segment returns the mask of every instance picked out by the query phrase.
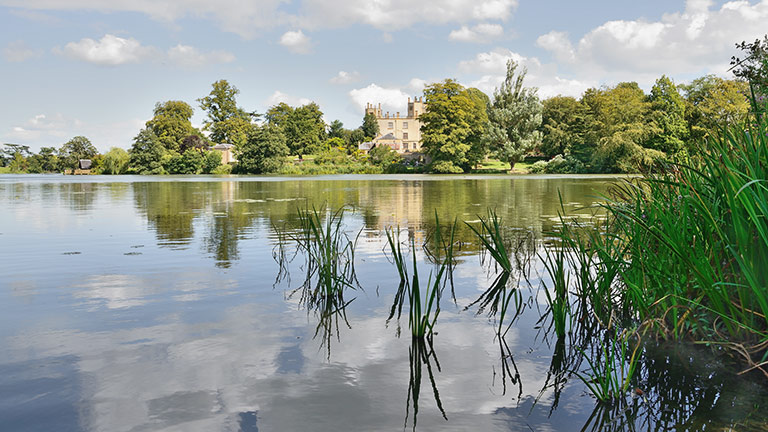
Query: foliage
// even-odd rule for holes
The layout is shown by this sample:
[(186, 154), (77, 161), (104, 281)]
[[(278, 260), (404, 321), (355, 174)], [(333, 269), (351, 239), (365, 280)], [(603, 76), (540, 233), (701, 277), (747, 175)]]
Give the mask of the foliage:
[(345, 130), (343, 124), (340, 120), (334, 120), (329, 124), (328, 128), (328, 132), (327, 134), (328, 138), (338, 138), (343, 139)]
[(421, 131), (422, 143), (422, 148), (434, 161), (433, 168), (444, 170), (434, 172), (467, 172), (478, 160), (482, 152), (476, 149), (482, 145), (482, 140), (487, 121), (486, 107), (482, 105), (482, 100), (452, 79), (448, 79), (440, 83), (434, 83), (427, 86), (424, 91), (426, 99), (426, 112), (420, 117), (423, 123)]
[(60, 160), (57, 154), (57, 150), (53, 147), (42, 147), (39, 153), (31, 155), (27, 158), (28, 166), (28, 172), (33, 173), (40, 173), (59, 172), (61, 169), (61, 165)]
[[(347, 165), (353, 162), (352, 161), (343, 147), (339, 146), (330, 146), (326, 149), (317, 153), (314, 160), (316, 164), (341, 165)], [(335, 138), (328, 141), (332, 141), (339, 138)]]
[(237, 152), (237, 156), (238, 162), (235, 170), (239, 173), (247, 173), (256, 174), (276, 172), (285, 164), (285, 158), (289, 153), (285, 138), (280, 128), (270, 124), (268, 124), (260, 128), (255, 129), (251, 134), (245, 144), (241, 146)]
[(651, 120), (654, 126), (654, 132), (648, 140), (646, 147), (658, 150), (670, 155), (674, 155), (685, 149), (685, 144), (689, 128), (685, 118), (685, 102), (674, 83), (666, 75), (655, 81), (648, 98), (651, 104)]
[(267, 111), (265, 117), (270, 125), (278, 127), (285, 137), (290, 152), (302, 158), (306, 154), (310, 154), (320, 150), (320, 145), (325, 136), (325, 124), (322, 119), (323, 114), (316, 103), (311, 103), (295, 108), (281, 102)]
[[(583, 145), (586, 129), (588, 124), (586, 107), (575, 98), (563, 96), (557, 96), (542, 101), (542, 140), (539, 150), (546, 156), (550, 158), (560, 155), (570, 155), (574, 153), (578, 154)], [(585, 160), (590, 159), (586, 156)]]
[(379, 125), (375, 115), (371, 113), (366, 113), (364, 116), (362, 125), (360, 129), (363, 133), (366, 139), (372, 139), (377, 137), (379, 133)]
[(165, 161), (163, 165), (167, 173), (172, 174), (197, 174), (202, 172), (205, 159), (203, 153), (196, 151), (188, 151), (183, 154), (179, 154), (175, 152), (166, 153), (171, 156)]
[(62, 168), (72, 169), (78, 167), (78, 161), (81, 159), (92, 159), (98, 152), (89, 139), (83, 136), (76, 136), (71, 139), (59, 149), (59, 157), (62, 164)]
[(208, 96), (198, 99), (200, 106), (207, 114), (207, 118), (204, 122), (203, 129), (210, 132), (209, 137), (213, 142), (234, 144), (236, 147), (245, 143), (252, 128), (251, 119), (254, 115), (237, 106), (236, 97), (239, 91), (236, 87), (230, 84), (225, 80), (220, 80), (213, 83), (211, 92)]
[(207, 150), (211, 143), (204, 137), (198, 134), (187, 135), (182, 141), (178, 152), (183, 153), (189, 150), (193, 150), (202, 151)]
[(733, 72), (735, 76), (749, 82), (754, 93), (761, 96), (768, 96), (768, 35), (765, 35), (762, 40), (758, 39), (751, 43), (747, 43), (745, 40), (735, 46), (744, 52), (745, 57), (741, 58), (736, 56), (732, 57), (731, 62)]
[(572, 156), (563, 157), (562, 155), (558, 155), (548, 161), (538, 161), (533, 164), (529, 170), (530, 173), (565, 174), (580, 174), (588, 172), (586, 166), (578, 159)]
[(162, 162), (165, 151), (157, 138), (150, 129), (145, 128), (140, 131), (138, 135), (134, 138), (134, 143), (129, 151), (130, 157), (129, 166), (130, 164), (130, 172), (140, 174), (165, 174)]
[(429, 170), (434, 173), (439, 174), (460, 174), (464, 172), (464, 171), (461, 167), (457, 166), (451, 161), (439, 160), (434, 162), (429, 166)]
[(488, 110), (488, 132), (486, 138), (490, 151), (500, 159), (507, 161), (510, 165), (510, 169), (514, 169), (515, 163), (519, 162), (525, 154), (540, 144), (541, 140), (541, 133), (539, 129), (542, 123), (542, 105), (538, 97), (536, 88), (523, 87), (523, 82), (528, 71), (524, 68), (517, 75), (517, 63), (510, 59), (507, 63), (506, 80), (495, 90), (493, 101)]
[(127, 171), (130, 160), (130, 156), (128, 152), (121, 148), (113, 147), (104, 155), (102, 169), (102, 174), (123, 174)]
[(185, 152), (181, 147), (186, 137), (194, 134), (195, 130), (192, 125), (190, 120), (194, 112), (193, 108), (185, 102), (181, 101), (167, 101), (162, 103), (158, 102), (155, 106), (154, 111), (154, 116), (151, 120), (147, 121), (145, 126), (154, 133), (161, 145), (168, 151)]
[(368, 153), (371, 163), (384, 167), (397, 163), (399, 163), (402, 158), (396, 151), (389, 146), (385, 145), (379, 145), (372, 148)]
[(749, 102), (745, 95), (749, 93), (748, 83), (739, 81), (728, 80), (712, 75), (708, 75), (694, 80), (689, 84), (680, 86), (684, 93), (686, 104), (686, 117), (689, 127), (690, 142), (694, 144), (708, 135), (717, 133), (728, 125), (744, 121), (749, 110)]
[(212, 150), (204, 153), (203, 160), (201, 166), (202, 173), (207, 174), (212, 174), (222, 163), (222, 154), (218, 151)]

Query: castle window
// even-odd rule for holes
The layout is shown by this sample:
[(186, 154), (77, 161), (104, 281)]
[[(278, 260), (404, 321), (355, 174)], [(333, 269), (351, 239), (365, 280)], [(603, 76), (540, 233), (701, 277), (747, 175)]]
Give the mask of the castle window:
[(403, 129), (408, 129), (408, 122), (403, 122)]
[(403, 140), (407, 140), (408, 138), (408, 134), (409, 133), (405, 132), (403, 134)]
[(388, 129), (392, 129), (393, 127), (393, 122), (388, 122)]

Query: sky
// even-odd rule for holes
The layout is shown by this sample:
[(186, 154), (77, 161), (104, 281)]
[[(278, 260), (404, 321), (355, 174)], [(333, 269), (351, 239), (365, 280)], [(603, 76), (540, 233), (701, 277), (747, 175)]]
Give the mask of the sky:
[(381, 103), (385, 111), (405, 113), (407, 98), (421, 95), (424, 85), (450, 78), (492, 94), (504, 77), (507, 60), (512, 59), (528, 69), (525, 85), (537, 87), (542, 99), (560, 94), (579, 97), (585, 89), (635, 80), (647, 91), (662, 74), (681, 84), (709, 73), (730, 78), (729, 63), (737, 42), (752, 41), (768, 32), (768, 0), (717, 1), (713, 0), (568, 0), (47, 0), (0, 0), (0, 142), (27, 145), (35, 152), (44, 146), (58, 147), (76, 135), (86, 135), (102, 153), (113, 147), (129, 148), (158, 101), (183, 100), (195, 108), (193, 124), (200, 127), (205, 117), (196, 100), (209, 94), (213, 82), (224, 78), (239, 89), (238, 104), (247, 110), (262, 113), (280, 101), (296, 106), (312, 101), (318, 103), (326, 121), (341, 120), (348, 129), (360, 126), (366, 102)]

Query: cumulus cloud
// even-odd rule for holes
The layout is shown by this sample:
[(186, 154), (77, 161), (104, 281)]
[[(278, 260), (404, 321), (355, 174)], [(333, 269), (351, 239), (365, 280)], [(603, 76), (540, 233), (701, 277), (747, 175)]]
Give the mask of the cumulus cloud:
[(296, 31), (286, 31), (281, 37), (279, 43), (287, 48), (291, 51), (298, 54), (308, 54), (311, 50), (311, 39), (304, 34), (302, 30)]
[(22, 123), (11, 127), (5, 136), (12, 141), (19, 141), (23, 143), (53, 138), (59, 140), (66, 137), (69, 132), (75, 127), (81, 124), (78, 120), (68, 119), (59, 113), (49, 115), (40, 113)]
[(70, 42), (63, 47), (54, 49), (55, 53), (77, 60), (99, 65), (114, 66), (132, 63), (140, 63), (148, 61), (165, 61), (171, 64), (183, 67), (197, 67), (209, 64), (233, 62), (235, 58), (233, 54), (223, 51), (201, 52), (196, 47), (180, 44), (170, 48), (164, 53), (158, 48), (151, 46), (145, 46), (135, 39), (131, 38), (123, 38), (109, 34), (107, 34), (97, 41), (86, 37), (78, 42)]
[(91, 63), (103, 65), (118, 65), (130, 63), (138, 63), (153, 57), (157, 54), (157, 50), (152, 47), (143, 46), (140, 42), (132, 38), (127, 39), (109, 34), (107, 34), (97, 41), (89, 38), (84, 38), (77, 42), (70, 42), (65, 45), (63, 49), (56, 49), (55, 51), (70, 58)]
[(569, 58), (578, 59), (580, 69), (590, 69), (592, 74), (623, 73), (630, 78), (637, 77), (683, 74), (725, 73), (728, 68), (728, 61), (734, 53), (734, 43), (744, 40), (750, 40), (765, 33), (765, 23), (768, 18), (768, 0), (753, 2), (743, 0), (727, 2), (717, 9), (712, 0), (688, 0), (684, 11), (664, 15), (659, 21), (623, 20), (606, 22), (583, 35), (575, 44), (564, 33), (552, 32), (540, 37), (537, 42), (539, 46), (550, 51), (555, 58), (562, 60)]
[(451, 31), (448, 38), (455, 41), (480, 43), (487, 42), (502, 36), (504, 31), (502, 26), (498, 24), (482, 23), (471, 28), (466, 25), (457, 30)]
[(222, 30), (232, 32), (247, 38), (255, 37), (260, 31), (281, 26), (293, 26), (308, 29), (337, 28), (362, 23), (387, 32), (422, 24), (468, 23), (473, 21), (506, 20), (510, 18), (518, 5), (518, 0), (426, 0), (415, 2), (408, 0), (390, 0), (386, 2), (375, 0), (301, 0), (296, 8), (300, 13), (291, 14), (280, 8), (285, 0), (261, 0), (257, 2), (245, 2), (241, 0), (221, 0), (214, 2), (198, 0), (187, 1), (171, 0), (138, 1), (132, 0), (111, 0), (107, 2), (100, 0), (0, 0), (0, 5), (27, 10), (39, 11), (46, 10), (88, 10), (112, 12), (135, 12), (145, 14), (158, 21), (171, 22), (187, 17), (210, 19), (218, 23)]
[(9, 42), (3, 50), (3, 57), (9, 62), (22, 62), (40, 56), (40, 51), (29, 48), (24, 41), (18, 40), (20, 41)]
[(197, 67), (209, 64), (222, 63), (229, 63), (235, 60), (235, 56), (231, 53), (224, 51), (201, 52), (196, 47), (180, 44), (169, 49), (167, 55), (170, 62), (180, 66), (193, 67)]
[(353, 103), (360, 111), (364, 110), (366, 103), (381, 104), (383, 112), (389, 111), (393, 113), (398, 112), (404, 112), (407, 107), (407, 102), (409, 95), (400, 88), (385, 88), (373, 83), (363, 88), (353, 89), (348, 93)]
[(338, 72), (339, 73), (328, 81), (334, 84), (346, 84), (356, 82), (360, 80), (360, 75), (357, 71), (347, 72), (342, 70)]
[(285, 103), (291, 106), (300, 106), (308, 104), (312, 102), (310, 99), (289, 95), (280, 91), (275, 91), (265, 102), (266, 105), (271, 107), (280, 103)]

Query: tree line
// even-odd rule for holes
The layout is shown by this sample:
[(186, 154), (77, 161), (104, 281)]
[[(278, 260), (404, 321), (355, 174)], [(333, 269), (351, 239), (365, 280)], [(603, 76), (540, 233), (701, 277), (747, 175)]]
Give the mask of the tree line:
[[(36, 155), (26, 146), (8, 143), (0, 151), (0, 165), (12, 172), (58, 172), (74, 168), (80, 159), (91, 159), (94, 171), (102, 174), (292, 173), (357, 172), (404, 172), (467, 173), (491, 157), (508, 164), (511, 171), (520, 161), (529, 161), (528, 171), (551, 173), (628, 173), (646, 170), (661, 161), (682, 161), (695, 156), (697, 143), (726, 125), (745, 121), (751, 108), (750, 100), (765, 102), (764, 82), (767, 71), (768, 36), (751, 43), (736, 44), (746, 56), (732, 58), (734, 80), (708, 75), (680, 85), (662, 75), (647, 94), (634, 81), (585, 90), (581, 97), (557, 96), (541, 100), (535, 87), (525, 87), (526, 70), (510, 59), (504, 80), (491, 97), (476, 88), (466, 88), (451, 78), (425, 86), (426, 112), (422, 114), (422, 148), (430, 164), (415, 166), (388, 147), (379, 145), (366, 154), (358, 151), (358, 145), (379, 135), (378, 124), (373, 114), (365, 114), (359, 127), (347, 130), (339, 119), (326, 124), (319, 106), (314, 102), (295, 107), (282, 102), (269, 108), (263, 115), (240, 107), (237, 102), (238, 89), (226, 80), (215, 81), (209, 94), (196, 100), (206, 115), (201, 131), (190, 123), (195, 109), (184, 101), (157, 102), (151, 118), (135, 137), (129, 151), (115, 147), (102, 156), (85, 136), (74, 137), (59, 148), (43, 147)], [(221, 153), (209, 149), (215, 143), (232, 144), (238, 163), (221, 165)], [(307, 163), (287, 164), (291, 155), (302, 161), (309, 155)]]

